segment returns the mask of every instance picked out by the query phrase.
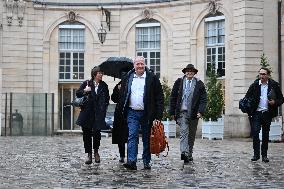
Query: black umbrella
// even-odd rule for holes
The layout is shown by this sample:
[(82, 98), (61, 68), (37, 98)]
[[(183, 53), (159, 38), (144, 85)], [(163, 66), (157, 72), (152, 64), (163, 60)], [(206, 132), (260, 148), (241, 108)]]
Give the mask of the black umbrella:
[(110, 57), (104, 62), (99, 65), (100, 69), (104, 72), (105, 75), (111, 76), (117, 78), (121, 78), (122, 76), (121, 77), (122, 72), (126, 72), (130, 71), (133, 67), (133, 61), (130, 59), (126, 57)]

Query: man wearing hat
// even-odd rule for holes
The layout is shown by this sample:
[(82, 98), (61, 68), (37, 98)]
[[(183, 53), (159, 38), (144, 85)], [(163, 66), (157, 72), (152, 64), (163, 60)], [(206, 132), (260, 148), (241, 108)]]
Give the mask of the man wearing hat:
[(192, 64), (188, 64), (182, 71), (185, 75), (182, 77), (177, 79), (174, 84), (173, 88), (171, 92), (170, 105), (170, 112), (171, 118), (175, 120), (180, 126), (180, 142), (181, 160), (184, 160), (184, 163), (188, 163), (193, 160), (192, 154), (195, 138), (198, 123), (198, 119), (201, 118), (205, 111), (206, 107), (207, 99), (207, 95), (205, 87), (203, 82), (199, 79), (193, 76), (199, 71)]

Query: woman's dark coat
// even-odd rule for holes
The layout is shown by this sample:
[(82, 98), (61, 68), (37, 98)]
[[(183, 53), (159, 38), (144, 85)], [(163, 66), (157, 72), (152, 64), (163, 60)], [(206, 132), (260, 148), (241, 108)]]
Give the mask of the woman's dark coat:
[[(98, 130), (105, 129), (106, 125), (105, 119), (110, 97), (109, 94), (108, 86), (104, 81), (100, 81), (97, 91), (97, 94), (95, 91), (95, 87), (92, 81), (86, 81), (84, 81), (80, 87), (76, 92), (76, 96), (78, 97), (82, 97), (83, 95), (87, 95), (88, 97), (87, 103), (82, 106), (81, 109), (80, 113), (76, 122), (77, 125), (84, 127), (91, 127)], [(86, 94), (84, 92), (84, 88), (87, 86), (87, 82), (88, 82), (90, 87), (91, 87), (91, 91)]]
[[(191, 113), (190, 118), (193, 119), (197, 119), (197, 113), (201, 113), (203, 115), (205, 111), (207, 102), (207, 95), (204, 83), (200, 80), (194, 77), (193, 79), (196, 79), (196, 85), (193, 93), (191, 109)], [(170, 102), (170, 115), (175, 115), (175, 118), (178, 119), (180, 114), (181, 106), (182, 102), (183, 86), (183, 80), (185, 76), (181, 78), (178, 78), (175, 82), (171, 93)]]
[[(144, 103), (144, 109), (146, 120), (150, 128), (152, 125), (152, 123), (155, 119), (160, 120), (162, 119), (164, 107), (164, 96), (162, 87), (160, 82), (157, 76), (147, 68), (145, 70), (146, 73), (145, 86), (143, 101)], [(122, 79), (122, 83), (120, 93), (121, 97), (119, 102), (118, 105), (118, 111), (126, 120), (127, 113), (129, 106), (129, 100), (131, 91), (130, 91), (133, 78), (135, 70), (133, 69)]]
[(119, 107), (120, 91), (117, 86), (121, 84), (121, 80), (115, 87), (111, 96), (111, 100), (115, 103), (117, 103), (114, 114), (114, 119), (112, 133), (112, 143), (115, 144), (122, 144), (127, 143), (128, 137), (128, 128), (127, 123), (122, 114), (120, 113), (119, 112)]
[[(268, 107), (268, 111), (271, 117), (272, 118), (277, 116), (278, 114), (278, 108), (284, 101), (283, 95), (281, 91), (279, 83), (271, 79), (269, 79), (268, 82), (268, 93), (272, 90), (274, 91), (275, 95), (275, 103), (272, 107), (269, 103)], [(246, 98), (250, 99), (252, 104), (251, 103), (252, 111), (251, 109), (252, 115), (256, 112), (260, 101), (261, 91), (261, 85), (259, 85), (259, 79), (258, 79), (254, 81), (254, 82), (249, 88), (245, 96)]]

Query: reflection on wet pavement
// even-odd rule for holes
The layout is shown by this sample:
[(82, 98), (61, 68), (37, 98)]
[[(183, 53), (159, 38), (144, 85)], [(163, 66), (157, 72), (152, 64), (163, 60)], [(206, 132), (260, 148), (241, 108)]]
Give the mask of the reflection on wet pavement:
[(139, 151), (137, 167), (138, 171), (127, 171), (119, 161), (117, 145), (111, 145), (111, 138), (102, 138), (102, 145), (99, 151), (101, 158), (101, 164), (84, 165), (84, 160), (86, 156), (84, 152), (82, 140), (80, 136), (58, 136), (56, 137), (0, 137), (0, 188), (284, 188), (284, 162), (283, 143), (270, 143), (269, 148), (270, 162), (266, 164), (260, 161), (254, 162), (250, 161), (252, 149), (251, 148), (252, 143), (244, 140), (223, 140), (213, 141), (197, 139), (195, 145), (193, 157), (194, 161), (184, 165), (180, 159), (179, 144), (179, 140), (174, 138), (169, 139), (170, 151), (168, 157), (160, 157), (152, 156), (152, 170), (143, 170), (142, 155), (142, 141), (139, 145)]

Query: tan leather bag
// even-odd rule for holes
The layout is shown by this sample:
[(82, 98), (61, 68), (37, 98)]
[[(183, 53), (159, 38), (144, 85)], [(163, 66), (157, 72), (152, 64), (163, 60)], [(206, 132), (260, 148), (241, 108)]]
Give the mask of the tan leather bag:
[(165, 151), (166, 147), (168, 149), (167, 154), (163, 156), (165, 157), (168, 155), (169, 147), (164, 131), (164, 126), (162, 122), (158, 121), (156, 121), (152, 127), (151, 129), (150, 142), (150, 150), (151, 154), (155, 154), (158, 156), (159, 156), (161, 152)]

